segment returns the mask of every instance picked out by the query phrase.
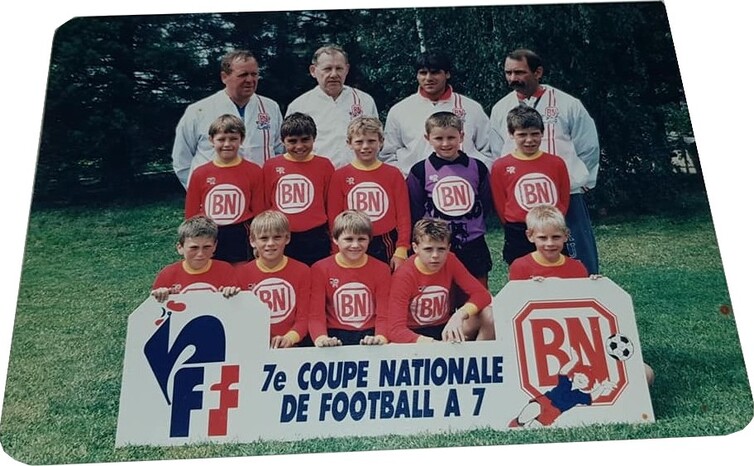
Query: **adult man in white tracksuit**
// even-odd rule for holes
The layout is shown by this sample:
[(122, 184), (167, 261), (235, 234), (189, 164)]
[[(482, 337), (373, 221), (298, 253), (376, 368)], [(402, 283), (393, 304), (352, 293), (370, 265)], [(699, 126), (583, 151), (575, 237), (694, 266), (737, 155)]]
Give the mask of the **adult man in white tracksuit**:
[(246, 129), (246, 136), (239, 151), (240, 156), (261, 166), (268, 159), (284, 152), (280, 138), (280, 129), (282, 122), (282, 115), (278, 104), (273, 100), (256, 94), (259, 77), (259, 68), (257, 60), (250, 52), (243, 50), (233, 50), (222, 57), (220, 77), (226, 88), (218, 92), (188, 106), (178, 124), (172, 154), (173, 168), (181, 183), (186, 189), (190, 173), (196, 167), (213, 159), (214, 150), (208, 134), (210, 124), (218, 117), (224, 114), (239, 116), (244, 122)]
[(550, 86), (540, 84), (544, 69), (540, 57), (529, 49), (518, 49), (508, 54), (504, 66), (506, 80), (513, 91), (496, 103), (491, 112), (490, 144), (495, 159), (512, 152), (515, 147), (514, 139), (508, 134), (506, 120), (509, 111), (520, 104), (535, 108), (542, 116), (545, 126), (541, 147), (543, 151), (559, 156), (565, 160), (569, 173), (571, 192), (566, 221), (571, 232), (566, 247), (568, 255), (581, 261), (590, 274), (597, 274), (599, 269), (596, 243), (584, 196), (585, 192), (595, 187), (599, 166), (600, 149), (595, 123), (579, 100), (568, 94)]
[(347, 145), (347, 127), (352, 120), (362, 116), (379, 117), (375, 102), (369, 94), (344, 84), (350, 67), (347, 54), (343, 49), (335, 45), (326, 45), (315, 51), (309, 70), (312, 77), (316, 79), (317, 86), (298, 97), (288, 105), (286, 115), (298, 112), (310, 115), (317, 125), (317, 135), (314, 145), (313, 153), (330, 159), (336, 169), (348, 164), (354, 159), (353, 150)]
[(452, 64), (449, 58), (442, 53), (424, 52), (417, 57), (414, 68), (419, 86), (417, 92), (394, 105), (388, 112), (385, 127), (385, 142), (379, 157), (385, 162), (397, 166), (406, 176), (414, 164), (427, 158), (433, 151), (426, 138), (425, 123), (428, 117), (437, 112), (444, 111), (452, 112), (462, 119), (464, 132), (461, 150), (467, 155), (483, 162), (489, 170), (492, 160), (489, 145), (489, 119), (480, 104), (466, 96), (454, 92), (448, 81), (451, 76)]

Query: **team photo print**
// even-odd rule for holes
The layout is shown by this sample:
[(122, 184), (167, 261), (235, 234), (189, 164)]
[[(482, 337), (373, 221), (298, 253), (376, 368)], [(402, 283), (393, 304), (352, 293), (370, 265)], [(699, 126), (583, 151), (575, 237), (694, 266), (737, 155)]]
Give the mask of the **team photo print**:
[[(664, 447), (689, 440), (721, 442), (699, 454), (733, 455), (754, 413), (742, 346), (746, 305), (738, 303), (739, 277), (730, 274), (728, 254), (744, 259), (743, 226), (719, 230), (720, 186), (709, 158), (731, 157), (699, 134), (698, 113), (678, 69), (681, 52), (666, 2), (487, 4), (477, 6), (445, 5), (276, 7), (270, 11), (183, 9), (66, 15), (51, 27), (41, 114), (27, 117), (22, 126), (39, 127), (24, 155), (36, 159), (29, 206), (16, 221), (28, 225), (19, 250), (19, 286), (8, 286), (8, 357), (0, 424), (0, 444), (9, 461), (31, 464), (67, 464), (244, 457), (263, 463), (329, 461), (467, 461), (473, 458), (520, 462), (546, 454), (591, 461), (608, 454), (622, 465), (650, 460), (655, 453), (682, 461), (694, 448)], [(726, 61), (712, 48), (694, 52), (717, 70)], [(658, 450), (644, 450), (650, 439), (663, 439)]]

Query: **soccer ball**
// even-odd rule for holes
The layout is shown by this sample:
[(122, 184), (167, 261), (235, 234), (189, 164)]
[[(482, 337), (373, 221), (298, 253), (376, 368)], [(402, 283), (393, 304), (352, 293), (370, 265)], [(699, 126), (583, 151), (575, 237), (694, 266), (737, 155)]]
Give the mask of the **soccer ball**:
[(620, 361), (624, 361), (630, 358), (634, 352), (634, 347), (632, 342), (624, 335), (617, 333), (608, 337), (605, 343), (607, 353), (613, 358)]

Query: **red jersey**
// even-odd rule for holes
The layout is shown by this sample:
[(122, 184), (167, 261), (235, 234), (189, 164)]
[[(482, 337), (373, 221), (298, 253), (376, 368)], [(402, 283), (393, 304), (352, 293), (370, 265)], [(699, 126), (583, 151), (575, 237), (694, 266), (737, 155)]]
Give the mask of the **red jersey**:
[(480, 310), (489, 305), (492, 300), (490, 293), (476, 278), (471, 275), (453, 253), (449, 253), (446, 262), (440, 270), (434, 273), (426, 273), (418, 268), (416, 255), (411, 256), (394, 274), (390, 294), (390, 303), (388, 315), (389, 335), (390, 341), (398, 343), (414, 343), (420, 336), (410, 329), (443, 325), (450, 319), (450, 303), (449, 296), (451, 288), (454, 283), (469, 296), (468, 302)]
[(327, 223), (326, 200), (328, 188), (334, 169), (330, 160), (320, 156), (312, 155), (303, 161), (297, 161), (287, 154), (266, 161), (263, 167), (265, 204), (266, 208), (273, 208), (285, 214), (289, 220), (291, 232), (302, 232), (318, 227)]
[(312, 341), (316, 342), (318, 337), (328, 335), (327, 330), (331, 328), (359, 331), (374, 328), (376, 336), (381, 335), (387, 339), (387, 316), (391, 277), (389, 265), (367, 255), (363, 266), (357, 267), (346, 267), (337, 258), (337, 254), (318, 261), (312, 267), (311, 305), (309, 319), (309, 330)]
[(206, 290), (217, 292), (221, 287), (232, 286), (239, 286), (234, 268), (227, 262), (212, 259), (203, 270), (192, 270), (185, 266), (183, 261), (176, 262), (165, 267), (159, 272), (154, 282), (152, 289), (164, 288), (168, 288), (171, 294), (177, 294), (192, 291)]
[(536, 276), (546, 277), (569, 278), (587, 278), (589, 275), (585, 266), (579, 261), (561, 254), (560, 259), (555, 263), (549, 263), (543, 260), (538, 260), (538, 253), (534, 252), (521, 257), (515, 260), (511, 265), (509, 271), (509, 280), (526, 280)]
[(236, 268), (236, 273), (242, 290), (250, 290), (264, 303), (270, 308), (270, 337), (288, 335), (296, 344), (307, 335), (308, 327), (308, 308), (310, 293), (310, 268), (304, 264), (288, 257), (284, 257), (280, 265), (273, 269), (268, 269), (258, 260), (251, 261)]
[(344, 210), (351, 209), (361, 211), (367, 214), (372, 222), (373, 236), (380, 236), (395, 229), (399, 232), (396, 247), (409, 248), (411, 229), (411, 214), (407, 188), (405, 180), (399, 168), (377, 161), (373, 167), (366, 167), (356, 162), (342, 167), (335, 171), (331, 180), (327, 200), (327, 210), (331, 231), (335, 217)]
[(220, 226), (242, 223), (250, 219), (263, 210), (264, 202), (262, 169), (258, 165), (239, 157), (237, 161), (226, 165), (219, 164), (214, 160), (199, 166), (193, 171), (190, 178), (185, 201), (185, 218), (190, 218), (198, 214), (202, 214), (212, 219)]
[(565, 215), (568, 209), (570, 192), (570, 183), (567, 168), (562, 158), (541, 151), (538, 155), (531, 157), (526, 157), (516, 154), (509, 154), (495, 161), (492, 166), (490, 177), (494, 205), (497, 213), (502, 222), (518, 222), (523, 223), (528, 212), (534, 205), (543, 204), (555, 206)]

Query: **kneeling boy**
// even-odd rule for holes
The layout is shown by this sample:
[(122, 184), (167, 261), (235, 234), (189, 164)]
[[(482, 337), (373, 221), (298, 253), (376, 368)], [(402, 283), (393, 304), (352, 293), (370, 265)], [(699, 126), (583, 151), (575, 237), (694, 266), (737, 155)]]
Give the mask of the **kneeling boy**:
[[(268, 209), (256, 216), (251, 222), (250, 235), (250, 242), (255, 252), (256, 260), (240, 266), (236, 270), (242, 289), (251, 291), (270, 308), (270, 348), (286, 348), (301, 344), (308, 332), (308, 310), (310, 291), (310, 271), (308, 266), (284, 255), (285, 247), (290, 241), (289, 221), (283, 213)], [(281, 300), (272, 298), (278, 290), (285, 290), (285, 299)]]
[(316, 347), (362, 344), (375, 345), (387, 343), (387, 302), (389, 295), (391, 278), (389, 265), (366, 254), (372, 235), (372, 226), (368, 216), (362, 212), (347, 209), (336, 217), (333, 224), (333, 239), (339, 252), (314, 264), (312, 270), (311, 306), (309, 320), (309, 332)]
[[(464, 266), (450, 250), (450, 231), (447, 222), (439, 219), (425, 218), (415, 223), (412, 247), (415, 254), (410, 257), (404, 265), (395, 272), (391, 288), (388, 320), (390, 340), (398, 343), (431, 342), (438, 340), (456, 342), (475, 339), (480, 340), (490, 340), (495, 338), (490, 293)], [(450, 289), (455, 284), (469, 297), (465, 303), (451, 314), (450, 303)]]

